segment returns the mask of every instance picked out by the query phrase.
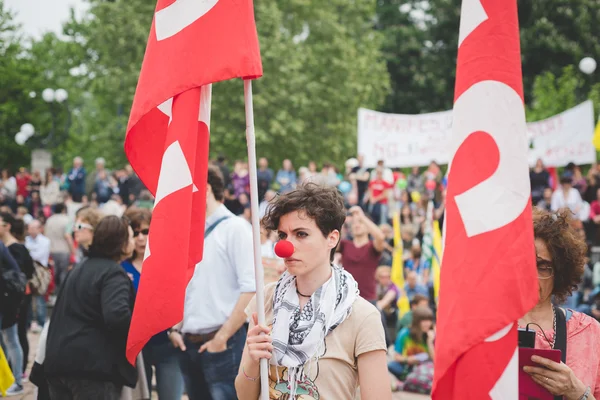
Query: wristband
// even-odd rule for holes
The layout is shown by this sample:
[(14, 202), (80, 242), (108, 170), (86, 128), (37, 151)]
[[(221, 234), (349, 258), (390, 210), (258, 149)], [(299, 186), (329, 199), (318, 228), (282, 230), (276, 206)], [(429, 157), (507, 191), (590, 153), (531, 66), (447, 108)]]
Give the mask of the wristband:
[(591, 388), (589, 385), (586, 389), (585, 393), (578, 399), (580, 400), (587, 400), (591, 392)]
[(245, 371), (243, 364), (242, 366), (242, 371), (244, 375), (244, 377), (248, 380), (253, 382), (257, 381), (258, 377), (254, 378), (247, 375)]
[(176, 332), (180, 334), (181, 334), (181, 331), (175, 328), (169, 328), (167, 331), (167, 335), (169, 336), (172, 334), (170, 333)]

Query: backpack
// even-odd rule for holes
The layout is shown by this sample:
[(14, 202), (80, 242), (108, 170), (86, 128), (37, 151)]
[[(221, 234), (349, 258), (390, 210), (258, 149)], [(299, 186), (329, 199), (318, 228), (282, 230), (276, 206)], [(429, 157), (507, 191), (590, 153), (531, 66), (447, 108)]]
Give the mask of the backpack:
[(433, 362), (429, 361), (414, 367), (410, 373), (406, 377), (403, 387), (403, 391), (424, 394), (430, 394), (432, 389), (434, 366)]
[(33, 275), (29, 282), (30, 282), (30, 286), (33, 293), (39, 295), (45, 295), (48, 290), (52, 277), (51, 273), (49, 268), (45, 267), (38, 262), (34, 260), (34, 270)]

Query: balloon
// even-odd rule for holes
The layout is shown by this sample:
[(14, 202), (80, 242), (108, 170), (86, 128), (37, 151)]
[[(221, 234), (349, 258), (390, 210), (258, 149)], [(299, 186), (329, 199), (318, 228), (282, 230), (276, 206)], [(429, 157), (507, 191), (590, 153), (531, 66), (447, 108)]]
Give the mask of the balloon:
[(596, 60), (590, 57), (585, 57), (580, 61), (579, 65), (579, 69), (584, 73), (588, 75), (591, 75), (596, 69), (597, 65)]
[(414, 203), (419, 203), (421, 199), (421, 193), (417, 192), (419, 191), (414, 191), (412, 192), (411, 193), (411, 197)]
[(430, 191), (436, 190), (435, 189), (437, 185), (435, 181), (433, 180), (427, 180), (425, 184), (425, 188)]
[(348, 193), (352, 190), (352, 186), (350, 182), (346, 181), (344, 181), (339, 184), (338, 188), (343, 194), (347, 194)]
[(25, 134), (28, 138), (30, 137), (34, 134), (35, 130), (33, 125), (29, 123), (26, 123), (21, 126), (21, 132)]
[(407, 180), (403, 178), (401, 178), (397, 180), (396, 184), (399, 189), (403, 190), (407, 188), (407, 184), (408, 184)]

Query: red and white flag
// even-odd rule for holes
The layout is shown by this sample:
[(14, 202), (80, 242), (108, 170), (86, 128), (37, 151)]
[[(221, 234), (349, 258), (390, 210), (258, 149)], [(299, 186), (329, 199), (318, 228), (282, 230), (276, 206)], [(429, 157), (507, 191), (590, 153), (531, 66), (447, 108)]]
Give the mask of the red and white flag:
[(453, 120), (452, 151), (453, 156), (449, 170), (445, 227), (445, 243), (441, 271), (441, 285), (435, 349), (435, 366), (433, 399), (481, 400), (488, 399), (518, 399), (518, 357), (516, 321), (537, 303), (538, 291), (528, 172), (526, 126), (524, 109), (517, 7), (517, 0), (462, 0)]
[(156, 198), (140, 283), (127, 344), (127, 358), (133, 364), (137, 355), (152, 336), (182, 321), (186, 287), (197, 263), (202, 259), (204, 235), (210, 115), (211, 83), (234, 78), (254, 79), (263, 75), (252, 0), (158, 0), (130, 116), (125, 143), (126, 156), (142, 181)]

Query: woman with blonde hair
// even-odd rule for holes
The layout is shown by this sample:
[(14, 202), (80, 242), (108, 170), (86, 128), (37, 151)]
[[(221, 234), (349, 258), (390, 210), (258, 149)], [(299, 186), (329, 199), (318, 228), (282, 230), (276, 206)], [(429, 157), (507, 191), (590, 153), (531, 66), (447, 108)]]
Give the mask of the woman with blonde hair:
[(79, 264), (87, 254), (89, 248), (93, 242), (94, 234), (96, 228), (103, 216), (101, 212), (96, 209), (89, 207), (85, 207), (77, 211), (76, 216), (76, 220), (74, 226), (74, 238), (77, 246), (75, 257), (75, 262)]

